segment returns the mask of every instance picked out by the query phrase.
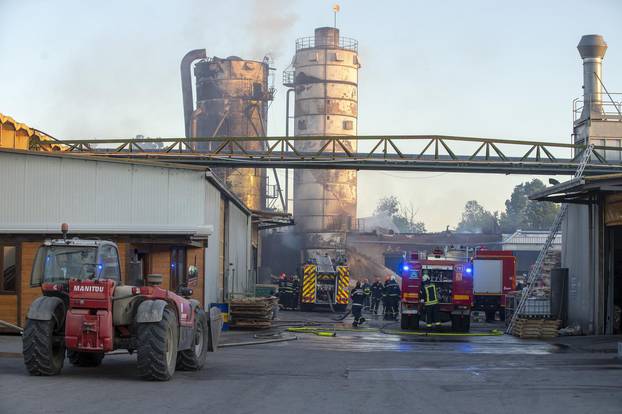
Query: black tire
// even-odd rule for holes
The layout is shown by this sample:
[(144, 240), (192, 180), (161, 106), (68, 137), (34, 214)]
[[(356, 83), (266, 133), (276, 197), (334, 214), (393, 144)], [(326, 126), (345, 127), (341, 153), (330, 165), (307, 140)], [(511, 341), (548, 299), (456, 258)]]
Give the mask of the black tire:
[(461, 332), (460, 319), (459, 317), (455, 315), (451, 315), (451, 330), (455, 332)]
[(72, 364), (73, 365), (79, 367), (96, 367), (100, 365), (104, 357), (104, 353), (82, 352), (77, 351), (67, 350), (67, 357)]
[(495, 312), (494, 310), (492, 311), (485, 311), (486, 318), (486, 322), (494, 322), (495, 320)]
[(469, 332), (470, 328), (470, 318), (467, 314), (467, 316), (463, 315), (452, 315), (451, 317), (452, 327), (452, 331), (457, 332)]
[(406, 330), (411, 329), (411, 324), (410, 315), (406, 315), (402, 314), (401, 317), (400, 326), (402, 330)]
[(410, 329), (414, 330), (418, 330), (419, 328), (419, 315), (411, 315), (410, 320)]
[(146, 323), (142, 323), (138, 324), (137, 335), (138, 370), (141, 378), (148, 380), (166, 381), (170, 379), (175, 372), (179, 331), (178, 326), (178, 321), (175, 312), (168, 307), (164, 309), (162, 320), (158, 322)]
[[(56, 375), (60, 373), (64, 363), (65, 355), (64, 333), (61, 327), (53, 317), (50, 321), (32, 320), (28, 319), (23, 333), (23, 352), (24, 362), (28, 371), (31, 375), (44, 376), (49, 376)], [(64, 339), (54, 340), (55, 337)]]
[(205, 364), (207, 357), (209, 337), (209, 330), (207, 317), (205, 312), (201, 309), (199, 309), (196, 314), (196, 325), (194, 335), (193, 347), (187, 350), (179, 351), (177, 355), (176, 368), (180, 370), (191, 371), (200, 370)]

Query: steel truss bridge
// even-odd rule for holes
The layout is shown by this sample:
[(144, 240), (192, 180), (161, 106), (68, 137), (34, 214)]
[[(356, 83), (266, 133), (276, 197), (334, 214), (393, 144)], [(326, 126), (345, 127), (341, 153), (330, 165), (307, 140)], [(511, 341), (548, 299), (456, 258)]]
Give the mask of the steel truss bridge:
[[(393, 135), (389, 136), (239, 137), (190, 138), (153, 138), (74, 140), (58, 141), (60, 151), (78, 154), (104, 156), (118, 158), (143, 159), (217, 167), (241, 167), (300, 169), (336, 169), (452, 172), (508, 174), (573, 175), (587, 146), (548, 142), (431, 135)], [(586, 175), (622, 173), (622, 147), (594, 146), (592, 161), (585, 168)], [(261, 150), (251, 150), (247, 148), (261, 148)]]

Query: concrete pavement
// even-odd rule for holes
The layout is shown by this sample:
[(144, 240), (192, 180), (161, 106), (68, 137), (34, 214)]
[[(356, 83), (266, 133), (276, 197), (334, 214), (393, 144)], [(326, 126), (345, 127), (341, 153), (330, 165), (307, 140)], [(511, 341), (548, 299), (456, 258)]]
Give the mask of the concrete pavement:
[[(338, 331), (335, 338), (297, 333), (298, 340), (273, 344), (227, 348), (210, 355), (206, 369), (199, 372), (177, 372), (171, 381), (164, 383), (144, 382), (137, 377), (135, 356), (123, 355), (107, 356), (99, 368), (73, 368), (68, 361), (60, 377), (29, 377), (20, 358), (0, 356), (0, 412), (24, 413), (53, 412), (98, 413), (124, 411), (156, 413), (178, 411), (244, 413), (419, 413), (589, 413), (620, 413), (622, 405), (622, 363), (609, 353), (576, 350), (544, 341), (524, 341), (508, 336), (478, 337), (419, 337), (391, 335), (365, 331)], [(281, 319), (327, 321), (329, 314), (281, 313)], [(236, 341), (252, 339), (253, 333), (226, 333), (227, 342), (234, 336)], [(474, 328), (485, 332), (491, 326), (481, 325)], [(373, 321), (372, 326), (383, 326), (383, 322)]]

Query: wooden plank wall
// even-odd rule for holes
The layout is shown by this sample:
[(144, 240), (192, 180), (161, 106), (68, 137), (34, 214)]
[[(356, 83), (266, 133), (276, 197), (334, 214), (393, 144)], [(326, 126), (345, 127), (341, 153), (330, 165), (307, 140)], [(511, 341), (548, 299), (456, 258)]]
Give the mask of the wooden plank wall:
[(38, 297), (41, 296), (41, 287), (36, 287), (34, 288), (30, 287), (30, 279), (32, 268), (37, 251), (43, 240), (39, 241), (31, 242), (25, 242), (21, 243), (20, 275), (21, 279), (20, 286), (21, 290), (20, 295), (20, 326), (24, 325), (26, 320), (26, 316), (31, 303)]
[(201, 247), (188, 247), (187, 252), (187, 266), (192, 265), (197, 266), (198, 270), (198, 277), (197, 282), (195, 286), (189, 286), (193, 289), (193, 293), (192, 297), (200, 302), (205, 307), (204, 300), (205, 274), (205, 248)]
[[(12, 324), (18, 324), (19, 326), (17, 315), (17, 295), (2, 294), (0, 297), (0, 320), (2, 320)], [(0, 326), (0, 331), (2, 328)]]
[(166, 289), (171, 289), (170, 269), (171, 259), (170, 246), (151, 246), (148, 257), (149, 261), (149, 273), (154, 274), (159, 274), (163, 276), (162, 287)]

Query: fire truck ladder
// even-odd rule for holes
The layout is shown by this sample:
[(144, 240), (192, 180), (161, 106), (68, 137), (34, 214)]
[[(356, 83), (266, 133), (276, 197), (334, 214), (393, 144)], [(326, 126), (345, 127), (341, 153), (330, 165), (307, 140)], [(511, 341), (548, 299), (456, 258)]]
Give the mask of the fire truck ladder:
[[(506, 333), (511, 334), (514, 326), (520, 315), (523, 311), (537, 279), (540, 275), (545, 257), (561, 227), (562, 222), (567, 212), (567, 204), (563, 203), (554, 221), (545, 243), (540, 251), (536, 262), (529, 273), (526, 287), (523, 291), (519, 303), (514, 312), (506, 329)], [(589, 162), (591, 157), (594, 145), (587, 145), (584, 151), (582, 160), (575, 173), (573, 179), (578, 179), (582, 178), (586, 166)]]

